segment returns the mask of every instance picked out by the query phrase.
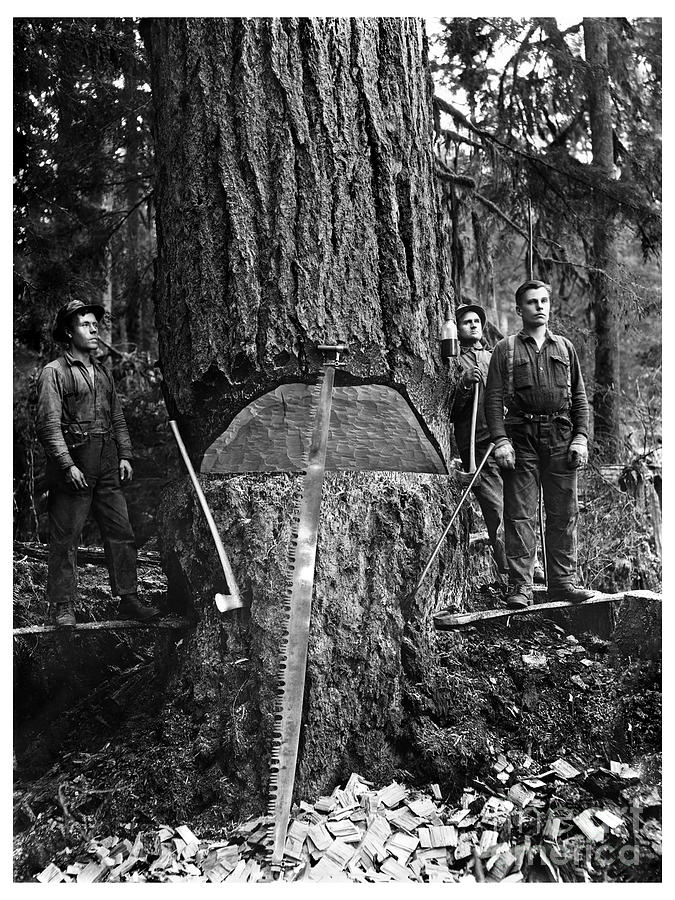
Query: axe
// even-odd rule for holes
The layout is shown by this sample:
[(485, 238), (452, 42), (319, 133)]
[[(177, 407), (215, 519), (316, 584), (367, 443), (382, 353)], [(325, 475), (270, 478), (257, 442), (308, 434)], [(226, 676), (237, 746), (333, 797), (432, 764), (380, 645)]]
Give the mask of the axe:
[(215, 593), (215, 602), (219, 612), (225, 612), (243, 607), (237, 583), (214, 519), (180, 434), (176, 420), (169, 420), (169, 424), (192, 482), (194, 489), (212, 535), (230, 594)]

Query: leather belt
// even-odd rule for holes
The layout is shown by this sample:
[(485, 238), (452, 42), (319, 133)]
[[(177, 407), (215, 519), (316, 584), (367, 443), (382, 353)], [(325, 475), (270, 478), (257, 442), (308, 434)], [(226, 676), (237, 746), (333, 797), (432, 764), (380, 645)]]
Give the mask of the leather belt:
[(543, 423), (548, 423), (567, 414), (563, 412), (558, 412), (551, 414), (534, 414), (522, 412), (518, 414), (528, 421)]

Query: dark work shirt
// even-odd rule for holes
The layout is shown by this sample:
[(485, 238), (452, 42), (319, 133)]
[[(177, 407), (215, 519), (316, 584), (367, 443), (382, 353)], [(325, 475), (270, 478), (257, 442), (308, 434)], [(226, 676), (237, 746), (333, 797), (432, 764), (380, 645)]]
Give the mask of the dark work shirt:
[(548, 330), (542, 347), (538, 349), (534, 338), (521, 330), (516, 337), (514, 349), (514, 394), (512, 402), (508, 405), (507, 338), (500, 340), (494, 349), (488, 375), (485, 402), (485, 411), (489, 430), (493, 441), (506, 437), (504, 408), (507, 404), (506, 423), (522, 421), (522, 413), (543, 414), (564, 413), (571, 418), (574, 435), (579, 434), (587, 435), (589, 410), (583, 379), (576, 351), (569, 341), (565, 340), (569, 358), (571, 389), (571, 408), (567, 401), (567, 362), (561, 355), (560, 349)]
[[(481, 379), (479, 383), (478, 411), (476, 429), (476, 444), (489, 440), (489, 433), (484, 408), (484, 394), (491, 357), (491, 351), (485, 348), (478, 341), (470, 345), (461, 345), (459, 360), (463, 374), (475, 365), (479, 368)], [(464, 388), (460, 381), (456, 388), (453, 399), (450, 418), (454, 425), (455, 439), (459, 448), (468, 449), (471, 441), (471, 420), (473, 405), (474, 383), (470, 384), (468, 388)]]
[(111, 376), (106, 369), (92, 358), (94, 379), (92, 384), (91, 369), (66, 352), (58, 359), (48, 364), (42, 371), (38, 379), (37, 436), (44, 447), (48, 458), (65, 470), (74, 464), (69, 448), (78, 445), (91, 434), (112, 432), (117, 445), (119, 458), (132, 459), (133, 453), (128, 431)]

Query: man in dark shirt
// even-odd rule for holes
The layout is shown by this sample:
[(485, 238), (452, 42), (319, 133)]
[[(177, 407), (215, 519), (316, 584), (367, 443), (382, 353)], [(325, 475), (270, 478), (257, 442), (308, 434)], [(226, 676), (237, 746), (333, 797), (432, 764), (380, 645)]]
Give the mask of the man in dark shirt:
[(104, 312), (103, 307), (74, 300), (58, 310), (54, 338), (68, 346), (67, 351), (43, 369), (38, 381), (37, 435), (46, 452), (49, 487), (49, 517), (50, 539), (47, 592), (54, 623), (61, 628), (75, 625), (74, 601), (77, 584), (77, 549), (82, 529), (90, 509), (101, 529), (113, 595), (121, 596), (119, 612), (121, 617), (146, 620), (157, 615), (159, 611), (140, 602), (137, 595), (136, 547), (120, 482), (132, 479), (132, 450), (128, 432), (111, 375), (93, 356), (98, 346), (98, 327)]
[[(460, 349), (459, 360), (462, 370), (453, 399), (450, 418), (453, 423), (455, 438), (464, 469), (469, 470), (471, 442), (471, 427), (474, 391), (478, 384), (478, 404), (475, 437), (475, 456), (478, 461), (482, 459), (490, 442), (490, 436), (484, 412), (484, 390), (492, 352), (483, 346), (482, 339), (486, 318), (483, 308), (476, 304), (458, 306), (455, 313)], [(508, 571), (503, 534), (503, 490), (501, 473), (492, 455), (486, 462), (473, 492), (480, 506), (491, 543), (496, 564), (500, 573), (505, 575)]]
[(581, 602), (591, 597), (593, 593), (575, 585), (577, 557), (576, 531), (578, 512), (576, 469), (587, 462), (588, 404), (577, 354), (569, 340), (550, 333), (547, 327), (550, 311), (550, 287), (542, 281), (527, 281), (516, 290), (516, 311), (522, 320), (522, 331), (498, 342), (493, 353), (487, 380), (485, 411), (491, 437), (495, 444), (495, 458), (503, 473), (506, 557), (508, 561), (510, 586), (507, 604), (515, 608), (531, 605), (536, 545), (536, 523), (540, 483), (543, 490), (546, 524), (545, 542), (548, 565), (549, 595), (551, 599)]

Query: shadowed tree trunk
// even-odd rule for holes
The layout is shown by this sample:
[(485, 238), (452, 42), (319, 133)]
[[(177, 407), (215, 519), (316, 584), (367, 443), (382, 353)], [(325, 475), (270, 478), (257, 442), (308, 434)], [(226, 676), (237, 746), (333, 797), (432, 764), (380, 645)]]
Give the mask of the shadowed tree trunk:
[[(596, 339), (594, 407), (594, 437), (606, 462), (617, 461), (620, 447), (620, 358), (618, 302), (610, 282), (603, 273), (591, 273)], [(583, 23), (586, 59), (589, 65), (588, 93), (592, 143), (593, 162), (602, 178), (611, 179), (614, 172), (612, 103), (609, 82), (608, 53), (608, 20), (599, 18), (585, 18)], [(606, 196), (598, 191), (596, 195), (592, 245), (594, 266), (606, 272), (614, 266), (615, 256), (614, 248), (615, 226)]]
[[(346, 341), (350, 348), (340, 385), (387, 385), (407, 399), (427, 441), (448, 460), (448, 395), (453, 379), (440, 361), (438, 335), (451, 294), (444, 266), (433, 176), (431, 95), (426, 40), (420, 19), (233, 19), (145, 20), (143, 32), (151, 63), (157, 163), (157, 271), (155, 303), (164, 385), (196, 464), (242, 409), (282, 384), (316, 381), (322, 358), (316, 346)], [(462, 519), (415, 601), (406, 600), (458, 496), (453, 480), (433, 473), (329, 472), (324, 483), (297, 788), (301, 795), (323, 792), (353, 769), (378, 779), (421, 760), (415, 744), (420, 718), (434, 709), (426, 693), (434, 655), (433, 608), (462, 597), (466, 547)], [(174, 682), (188, 702), (171, 700), (166, 718), (182, 716), (195, 731), (195, 752), (204, 770), (203, 782), (227, 808), (264, 806), (270, 742), (292, 508), (300, 489), (300, 475), (284, 473), (201, 476), (248, 607), (223, 618), (212, 603), (218, 584), (216, 555), (187, 481), (172, 485), (163, 497), (160, 514), (164, 556), (175, 606), (191, 603), (200, 621), (183, 648)]]

